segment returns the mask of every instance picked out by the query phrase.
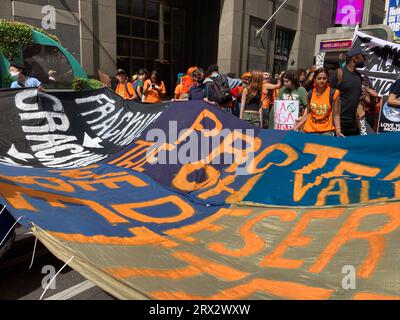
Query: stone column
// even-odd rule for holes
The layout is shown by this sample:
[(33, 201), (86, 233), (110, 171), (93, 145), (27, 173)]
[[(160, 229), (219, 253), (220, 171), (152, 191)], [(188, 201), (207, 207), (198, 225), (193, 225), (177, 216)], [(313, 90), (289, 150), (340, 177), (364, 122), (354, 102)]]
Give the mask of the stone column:
[(243, 15), (243, 0), (221, 0), (221, 16), (219, 32), (218, 60), (218, 64), (221, 72), (226, 73), (230, 72), (239, 73), (241, 46), (242, 37), (245, 37), (242, 33)]

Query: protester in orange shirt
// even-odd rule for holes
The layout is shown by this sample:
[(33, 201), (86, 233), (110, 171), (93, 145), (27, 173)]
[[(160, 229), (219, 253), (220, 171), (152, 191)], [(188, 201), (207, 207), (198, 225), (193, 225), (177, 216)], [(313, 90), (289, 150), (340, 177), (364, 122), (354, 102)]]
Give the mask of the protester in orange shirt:
[(198, 68), (196, 67), (190, 67), (187, 72), (187, 74), (182, 76), (181, 80), (181, 84), (178, 89), (179, 96), (175, 98), (178, 100), (188, 100), (189, 96), (190, 88), (194, 86), (193, 72)]
[(166, 90), (164, 82), (159, 79), (159, 75), (157, 71), (153, 71), (151, 75), (150, 79), (146, 80), (144, 84), (143, 92), (144, 96), (144, 102), (149, 103), (157, 103), (162, 102), (162, 100), (166, 93)]
[(336, 132), (336, 136), (344, 137), (341, 131), (340, 112), (340, 91), (330, 87), (328, 83), (329, 75), (329, 70), (322, 68), (315, 72), (315, 88), (309, 92), (309, 105), (306, 109), (303, 117), (298, 122), (295, 127), (296, 131), (304, 125), (303, 131), (307, 133), (314, 133), (323, 135), (334, 136)]
[(127, 74), (126, 73), (123, 69), (119, 69), (117, 72), (116, 77), (118, 81), (119, 82), (115, 92), (123, 98), (123, 99), (128, 100), (134, 100), (136, 97), (136, 95), (132, 85), (128, 80)]
[(177, 85), (174, 92), (174, 100), (181, 100), (182, 98), (183, 89), (182, 78), (184, 75), (183, 73), (179, 73), (177, 77)]

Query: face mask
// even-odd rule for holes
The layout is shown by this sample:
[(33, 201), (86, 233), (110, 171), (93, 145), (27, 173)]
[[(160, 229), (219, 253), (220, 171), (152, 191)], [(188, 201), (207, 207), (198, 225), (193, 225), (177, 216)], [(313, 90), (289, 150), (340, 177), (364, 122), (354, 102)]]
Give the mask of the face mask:
[(356, 68), (361, 69), (365, 67), (365, 62), (361, 62), (357, 64), (356, 67)]
[(10, 75), (13, 81), (17, 81), (19, 74), (19, 72), (10, 72)]

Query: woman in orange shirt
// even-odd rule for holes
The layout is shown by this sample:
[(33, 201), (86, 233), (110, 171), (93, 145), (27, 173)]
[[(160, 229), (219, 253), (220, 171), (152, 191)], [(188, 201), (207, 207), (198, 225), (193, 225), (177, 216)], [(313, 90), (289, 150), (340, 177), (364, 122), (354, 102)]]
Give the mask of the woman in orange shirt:
[(144, 84), (143, 90), (144, 98), (144, 102), (149, 103), (158, 103), (162, 102), (162, 100), (166, 93), (166, 90), (164, 82), (159, 79), (159, 76), (157, 71), (153, 71), (151, 75), (150, 79), (146, 80)]
[(116, 77), (118, 81), (119, 82), (115, 92), (119, 95), (124, 99), (127, 100), (134, 100), (136, 97), (135, 91), (133, 88), (132, 84), (129, 82), (125, 71), (121, 69), (120, 68), (117, 72)]
[(344, 137), (341, 131), (340, 116), (340, 91), (330, 87), (328, 83), (329, 75), (329, 71), (323, 67), (315, 73), (315, 87), (309, 94), (310, 100), (309, 105), (302, 118), (298, 120), (295, 130), (297, 130), (304, 125), (303, 131), (307, 133), (314, 133), (323, 135), (334, 136)]

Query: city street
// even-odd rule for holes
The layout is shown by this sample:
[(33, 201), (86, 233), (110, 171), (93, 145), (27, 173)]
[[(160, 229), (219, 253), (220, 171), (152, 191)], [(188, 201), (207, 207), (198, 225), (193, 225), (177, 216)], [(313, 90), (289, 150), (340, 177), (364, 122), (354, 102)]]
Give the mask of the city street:
[[(42, 287), (42, 281), (46, 274), (42, 274), (42, 270), (44, 266), (54, 266), (56, 273), (64, 264), (50, 253), (45, 247), (38, 242), (34, 262), (31, 270), (29, 270), (35, 241), (32, 235), (24, 235), (28, 230), (19, 228), (17, 234), (17, 240), (10, 251), (0, 260), (0, 300), (39, 300), (44, 290)], [(115, 299), (85, 279), (78, 273), (67, 266), (56, 278), (56, 290), (49, 289), (42, 300), (113, 300)]]

